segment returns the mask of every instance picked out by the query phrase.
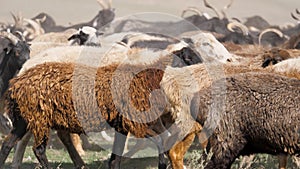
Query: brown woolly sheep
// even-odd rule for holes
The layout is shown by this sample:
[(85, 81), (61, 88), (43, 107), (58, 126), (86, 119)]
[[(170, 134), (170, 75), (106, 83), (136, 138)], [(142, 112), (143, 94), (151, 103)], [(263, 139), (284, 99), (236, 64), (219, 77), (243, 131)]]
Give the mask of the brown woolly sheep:
[[(212, 85), (219, 85), (226, 82), (226, 89), (212, 94), (213, 88), (209, 88), (196, 93), (191, 103), (191, 111), (197, 122), (204, 126), (203, 133), (209, 133), (212, 121), (208, 120), (211, 116), (218, 116), (220, 121), (212, 132), (212, 136), (209, 137), (207, 149), (213, 152), (212, 158), (208, 162), (205, 168), (229, 168), (236, 158), (241, 155), (247, 155), (255, 153), (266, 153), (276, 155), (280, 154), (291, 155), (299, 155), (300, 151), (299, 141), (299, 134), (300, 110), (299, 104), (300, 98), (300, 81), (297, 79), (284, 77), (276, 74), (262, 73), (244, 73), (216, 81)], [(224, 107), (217, 112), (210, 111), (212, 107), (222, 103), (214, 103), (212, 98), (226, 97), (223, 103)]]
[[(160, 114), (144, 114), (139, 113), (139, 118), (135, 117), (135, 122), (129, 119), (133, 114), (128, 107), (124, 107), (120, 110), (122, 114), (118, 113), (117, 109), (114, 104), (111, 91), (113, 86), (117, 94), (122, 94), (127, 89), (122, 89), (125, 83), (111, 85), (113, 76), (120, 77), (129, 81), (134, 70), (144, 70), (147, 66), (151, 65), (148, 69), (138, 74), (132, 81), (129, 91), (137, 94), (130, 96), (133, 102), (128, 104), (133, 104), (138, 111), (147, 111), (150, 107), (149, 96), (152, 90), (159, 88), (159, 83), (162, 77), (165, 66), (173, 64), (173, 57), (168, 56), (162, 57), (159, 55), (167, 52), (157, 53), (157, 56), (153, 56), (149, 59), (144, 60), (140, 58), (144, 63), (140, 63), (139, 66), (128, 66), (131, 61), (129, 57), (128, 63), (123, 66), (113, 65), (99, 68), (98, 70), (83, 66), (75, 66), (71, 64), (63, 63), (50, 63), (38, 65), (26, 71), (12, 81), (8, 95), (9, 99), (9, 114), (12, 116), (14, 127), (6, 142), (3, 144), (0, 159), (0, 164), (3, 164), (15, 139), (19, 139), (26, 133), (27, 129), (32, 132), (35, 137), (35, 142), (34, 151), (42, 166), (49, 167), (47, 160), (44, 154), (44, 149), (47, 142), (49, 129), (52, 128), (59, 130), (58, 135), (66, 146), (76, 167), (80, 167), (84, 165), (78, 154), (74, 149), (73, 145), (70, 145), (69, 137), (61, 133), (70, 132), (81, 134), (85, 131), (94, 131), (93, 126), (98, 125), (104, 125), (106, 121), (118, 131), (125, 133), (128, 132), (132, 133), (137, 137), (144, 137), (152, 135), (151, 131)], [(79, 70), (80, 84), (83, 84), (84, 89), (78, 90), (73, 91), (73, 94), (77, 92), (82, 95), (84, 93), (90, 95), (91, 90), (96, 92), (94, 96), (98, 99), (97, 106), (98, 110), (94, 111), (90, 110), (91, 95), (86, 97), (89, 101), (77, 110), (73, 107), (72, 92), (73, 87), (71, 82), (75, 80), (73, 76), (75, 69)], [(87, 77), (95, 81), (95, 89), (91, 86), (93, 83), (85, 84)], [(85, 121), (90, 118), (94, 119), (94, 121), (89, 120), (90, 124), (86, 124), (86, 126), (81, 126), (80, 121)], [(158, 113), (164, 111), (159, 109), (152, 112)], [(94, 112), (101, 112), (103, 119), (99, 118), (99, 113)], [(154, 122), (145, 123), (146, 120)], [(116, 72), (117, 68), (122, 71)], [(158, 103), (164, 103), (162, 100)], [(92, 78), (96, 75), (96, 79)], [(30, 83), (32, 85), (24, 85)], [(155, 119), (151, 119), (154, 115)], [(23, 126), (23, 130), (19, 128)], [(103, 129), (103, 126), (98, 127)], [(121, 103), (125, 104), (123, 100)], [(80, 91), (85, 89), (86, 91)]]

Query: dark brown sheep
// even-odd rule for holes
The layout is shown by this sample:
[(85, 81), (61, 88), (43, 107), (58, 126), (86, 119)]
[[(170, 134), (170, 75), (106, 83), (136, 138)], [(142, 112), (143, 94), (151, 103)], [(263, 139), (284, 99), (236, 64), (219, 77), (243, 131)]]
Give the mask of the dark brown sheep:
[(219, 122), (209, 138), (207, 148), (213, 152), (213, 155), (205, 168), (229, 168), (236, 158), (241, 155), (247, 155), (255, 153), (266, 153), (276, 155), (280, 154), (291, 155), (296, 155), (300, 153), (299, 139), (300, 105), (300, 80), (281, 76), (275, 74), (261, 73), (245, 73), (226, 78), (213, 83), (214, 86), (221, 82), (226, 82), (226, 90), (218, 92), (212, 95), (212, 88), (205, 89), (196, 94), (192, 101), (191, 107), (191, 111), (196, 120), (203, 126), (204, 133), (209, 131), (209, 120), (206, 119), (212, 115), (210, 111), (211, 106), (219, 103), (212, 103), (212, 98), (225, 97), (223, 112), (212, 112), (219, 113)]
[[(186, 104), (190, 105), (189, 99), (180, 100), (180, 98), (187, 98), (192, 97), (193, 93), (206, 88), (210, 86), (213, 80), (211, 76), (209, 76), (209, 70), (203, 65), (194, 65), (188, 67), (177, 69), (179, 68), (167, 68), (161, 84), (169, 100), (172, 104), (172, 108), (168, 108), (172, 113), (176, 112), (180, 113), (181, 116), (185, 116), (185, 114), (189, 114), (189, 110), (183, 110), (182, 107), (187, 107)], [(280, 74), (285, 76), (299, 79), (299, 70), (295, 68), (299, 59), (288, 59), (268, 68), (264, 69), (259, 66), (254, 66), (250, 68), (248, 63), (239, 65), (231, 65), (229, 64), (223, 65), (224, 72), (226, 76), (231, 76), (235, 74), (251, 72), (271, 73), (269, 72)], [(202, 127), (196, 126), (190, 130), (184, 138), (171, 148), (168, 152), (169, 157), (173, 168), (179, 169), (183, 169), (183, 161), (184, 155), (191, 144), (195, 135), (200, 133)], [(186, 72), (191, 72), (192, 76), (198, 78), (191, 78), (184, 73)], [(203, 138), (207, 138), (207, 136), (202, 133), (199, 135)], [(286, 166), (286, 163), (281, 163), (282, 166)], [(206, 142), (202, 142), (204, 143), (203, 147), (205, 147)], [(259, 62), (262, 63), (262, 57)], [(283, 156), (280, 156), (280, 159), (283, 159)]]

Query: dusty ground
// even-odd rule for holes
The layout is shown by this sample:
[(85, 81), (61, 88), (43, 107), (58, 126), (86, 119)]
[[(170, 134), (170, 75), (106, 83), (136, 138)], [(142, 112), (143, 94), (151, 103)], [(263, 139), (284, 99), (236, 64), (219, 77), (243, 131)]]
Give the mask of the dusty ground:
[[(95, 16), (100, 8), (96, 0), (28, 0), (24, 1), (16, 0), (0, 0), (0, 21), (7, 21), (12, 22), (10, 12), (16, 13), (21, 12), (26, 17), (32, 17), (41, 12), (46, 12), (53, 16), (57, 22), (57, 23), (67, 25), (65, 24), (76, 23), (88, 20)], [(229, 17), (236, 17), (243, 20), (246, 17), (256, 15), (260, 15), (267, 19), (270, 23), (280, 25), (292, 22), (296, 23), (291, 18), (289, 14), (297, 8), (300, 8), (300, 0), (236, 0), (228, 12)], [(116, 10), (117, 17), (119, 17), (142, 12), (161, 12), (170, 14), (180, 16), (182, 10), (190, 6), (195, 6), (205, 12), (212, 14), (211, 10), (204, 7), (202, 0), (174, 0), (170, 1), (152, 0), (113, 0), (113, 6)], [(228, 0), (208, 0), (213, 4), (220, 9), (230, 1)]]

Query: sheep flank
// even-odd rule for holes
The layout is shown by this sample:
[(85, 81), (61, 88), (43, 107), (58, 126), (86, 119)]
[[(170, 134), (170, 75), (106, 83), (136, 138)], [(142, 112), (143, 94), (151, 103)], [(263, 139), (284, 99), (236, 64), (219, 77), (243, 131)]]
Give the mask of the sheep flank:
[[(198, 122), (203, 126), (207, 125), (207, 119), (216, 113), (218, 113), (220, 121), (217, 126), (209, 140), (208, 149), (211, 148), (213, 155), (205, 168), (229, 168), (236, 158), (240, 155), (248, 155), (253, 153), (284, 154), (294, 155), (300, 153), (299, 125), (300, 119), (300, 80), (267, 73), (244, 73), (214, 82), (213, 86), (225, 80), (226, 84), (226, 89), (217, 93), (212, 94), (212, 88), (208, 88), (196, 93), (191, 103), (191, 112)], [(211, 107), (217, 104), (212, 102), (212, 98), (224, 97), (226, 96), (223, 112), (213, 112), (210, 111)], [(209, 129), (204, 127), (204, 132)]]

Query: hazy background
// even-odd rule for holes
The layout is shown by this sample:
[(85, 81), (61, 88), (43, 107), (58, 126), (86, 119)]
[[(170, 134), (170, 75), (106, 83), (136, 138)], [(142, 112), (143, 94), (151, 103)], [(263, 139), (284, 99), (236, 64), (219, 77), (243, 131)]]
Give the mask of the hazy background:
[[(9, 12), (20, 13), (25, 17), (30, 18), (41, 12), (45, 12), (51, 15), (56, 21), (59, 24), (67, 25), (89, 20), (93, 18), (98, 12), (101, 9), (96, 0), (0, 0), (0, 22), (12, 22), (13, 20)], [(296, 21), (291, 18), (290, 13), (295, 11), (296, 7), (300, 9), (300, 0), (235, 0), (232, 6), (227, 12), (229, 17), (235, 17), (242, 20), (249, 16), (258, 15), (262, 16), (272, 24), (279, 24), (281, 25), (289, 23), (296, 23)], [(117, 10), (115, 10), (117, 17), (125, 16), (136, 13), (143, 12), (161, 12), (179, 16), (184, 9), (190, 6), (194, 6), (214, 16), (210, 9), (205, 8), (202, 0), (171, 0), (167, 1), (157, 0), (113, 0), (113, 7)], [(207, 0), (213, 5), (220, 9), (230, 1), (228, 0)]]

